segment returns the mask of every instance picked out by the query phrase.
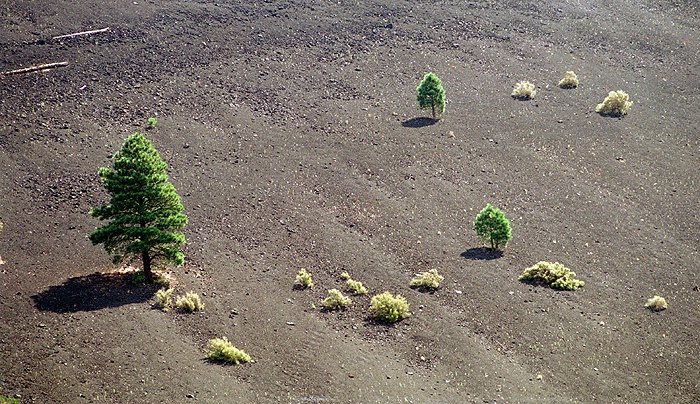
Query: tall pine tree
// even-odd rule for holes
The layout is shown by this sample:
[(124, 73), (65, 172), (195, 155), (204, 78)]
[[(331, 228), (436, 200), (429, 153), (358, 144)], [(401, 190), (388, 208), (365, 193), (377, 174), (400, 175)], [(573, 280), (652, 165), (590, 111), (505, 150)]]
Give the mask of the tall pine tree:
[(420, 109), (431, 109), (433, 119), (444, 112), (445, 104), (445, 92), (442, 86), (441, 81), (433, 72), (426, 74), (417, 89), (417, 100)]
[(111, 196), (111, 202), (89, 211), (91, 215), (101, 220), (111, 220), (108, 224), (99, 227), (88, 236), (93, 245), (103, 244), (106, 251), (113, 256), (114, 263), (119, 263), (128, 258), (137, 257), (142, 258), (145, 281), (151, 284), (154, 280), (152, 267), (158, 263), (181, 265), (185, 258), (180, 249), (185, 243), (185, 236), (176, 232), (187, 224), (187, 217), (182, 213), (183, 209), (180, 198), (172, 184), (168, 181), (167, 166), (149, 140), (139, 133), (135, 133), (127, 138), (120, 152), (115, 154), (112, 168), (103, 167), (98, 171), (105, 188)]

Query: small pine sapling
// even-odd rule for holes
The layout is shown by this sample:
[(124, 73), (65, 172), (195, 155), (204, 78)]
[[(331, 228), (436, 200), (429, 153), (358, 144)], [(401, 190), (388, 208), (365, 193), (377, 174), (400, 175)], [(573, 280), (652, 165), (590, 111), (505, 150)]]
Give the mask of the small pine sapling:
[(476, 217), (474, 224), (474, 228), (477, 234), (483, 241), (490, 242), (491, 248), (494, 250), (507, 247), (508, 241), (512, 239), (512, 230), (509, 222), (502, 211), (489, 203)]
[(435, 119), (444, 112), (445, 106), (445, 92), (442, 86), (441, 80), (432, 72), (425, 75), (417, 89), (417, 100), (420, 109), (424, 110), (428, 109), (432, 111), (432, 118)]

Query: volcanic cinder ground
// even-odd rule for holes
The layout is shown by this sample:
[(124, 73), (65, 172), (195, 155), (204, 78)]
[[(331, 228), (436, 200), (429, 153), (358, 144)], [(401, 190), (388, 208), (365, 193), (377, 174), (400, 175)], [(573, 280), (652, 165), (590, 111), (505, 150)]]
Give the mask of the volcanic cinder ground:
[[(18, 397), (22, 403), (182, 403), (402, 403), (548, 403), (553, 402), (700, 403), (700, 216), (700, 5), (694, 0), (317, 1), (97, 0), (0, 0), (0, 72), (65, 61), (68, 65), (30, 74), (0, 75), (0, 256), (0, 396)], [(100, 246), (92, 246), (86, 236), (100, 223), (87, 212), (109, 200), (97, 175), (131, 133), (142, 131), (162, 154), (189, 218), (185, 265), (173, 270), (175, 295), (195, 290), (206, 306), (202, 313), (163, 312), (152, 307), (156, 287), (134, 286)], [(513, 238), (502, 255), (490, 253), (473, 232), (473, 218), (488, 202), (503, 209), (513, 228)], [(542, 260), (563, 263), (585, 281), (585, 287), (568, 293), (517, 281), (524, 269)], [(413, 316), (393, 325), (376, 324), (367, 317), (370, 297), (388, 290), (408, 299)], [(448, 104), (441, 120), (433, 122), (415, 105), (416, 86), (432, 70), (442, 79)], [(205, 360), (206, 340), (224, 336), (253, 357), (255, 363), (227, 366)], [(370, 289), (343, 312), (323, 311), (320, 304), (330, 288), (345, 290), (343, 271)], [(594, 109), (612, 89), (626, 91), (635, 104), (622, 119), (599, 116)], [(435, 294), (408, 288), (414, 274), (435, 268), (446, 278)], [(536, 84), (536, 99), (521, 102), (510, 97), (513, 86), (523, 79)], [(294, 277), (301, 267), (310, 271), (316, 285), (310, 290), (294, 289)], [(574, 90), (561, 89), (556, 85), (568, 70), (576, 71), (582, 84)], [(654, 294), (667, 298), (669, 309), (655, 314), (643, 306)], [(52, 37), (110, 27), (108, 31), (60, 39)], [(148, 129), (147, 118), (158, 118), (155, 128)]]

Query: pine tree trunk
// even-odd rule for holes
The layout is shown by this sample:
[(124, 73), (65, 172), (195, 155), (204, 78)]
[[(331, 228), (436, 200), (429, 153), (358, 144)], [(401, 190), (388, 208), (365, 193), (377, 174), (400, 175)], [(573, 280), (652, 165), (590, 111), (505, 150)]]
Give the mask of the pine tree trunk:
[(145, 282), (150, 284), (155, 282), (154, 281), (153, 274), (151, 268), (151, 258), (148, 252), (144, 251), (142, 254), (143, 264), (143, 269), (145, 278)]
[(434, 120), (436, 117), (435, 104), (433, 104), (432, 107), (432, 114)]

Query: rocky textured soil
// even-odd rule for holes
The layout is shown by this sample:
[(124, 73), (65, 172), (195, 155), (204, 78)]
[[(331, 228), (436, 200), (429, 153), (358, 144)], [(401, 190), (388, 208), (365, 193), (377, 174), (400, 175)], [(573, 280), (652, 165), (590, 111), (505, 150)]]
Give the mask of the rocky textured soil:
[[(339, 403), (588, 402), (700, 402), (700, 238), (698, 209), (700, 190), (700, 17), (698, 3), (690, 0), (542, 1), (260, 1), (0, 1), (0, 72), (65, 61), (67, 65), (35, 73), (0, 75), (0, 254), (5, 262), (0, 268), (0, 395), (20, 398), (21, 402), (210, 403), (335, 402)], [(174, 270), (176, 294), (198, 291), (206, 307), (202, 313), (162, 312), (152, 307), (156, 287), (134, 286), (86, 236), (99, 224), (86, 212), (109, 200), (96, 174), (134, 131), (144, 132), (164, 157), (189, 219), (185, 265)], [(489, 202), (504, 210), (515, 236), (502, 255), (488, 252), (472, 231), (474, 216)], [(576, 292), (562, 292), (517, 281), (523, 270), (541, 260), (562, 262), (587, 283)], [(410, 303), (412, 316), (394, 325), (375, 324), (367, 317), (370, 297), (385, 290), (404, 295)], [(447, 94), (446, 113), (434, 123), (416, 105), (415, 90), (424, 74), (433, 71), (441, 78)], [(224, 336), (253, 357), (255, 363), (226, 367), (205, 360), (206, 340)], [(371, 290), (342, 313), (320, 310), (328, 289), (345, 289), (343, 271)], [(594, 110), (611, 90), (625, 90), (635, 105), (622, 119), (599, 116)], [(413, 274), (435, 268), (446, 278), (435, 294), (408, 288)], [(535, 100), (518, 102), (509, 96), (514, 85), (524, 79), (538, 87)], [(315, 278), (312, 290), (294, 289), (294, 277), (304, 267)], [(556, 85), (569, 69), (582, 80), (578, 88), (564, 91)], [(643, 306), (655, 294), (667, 298), (669, 309), (655, 314)], [(108, 31), (62, 39), (52, 37), (108, 27)], [(158, 118), (157, 127), (148, 129), (147, 118)]]

